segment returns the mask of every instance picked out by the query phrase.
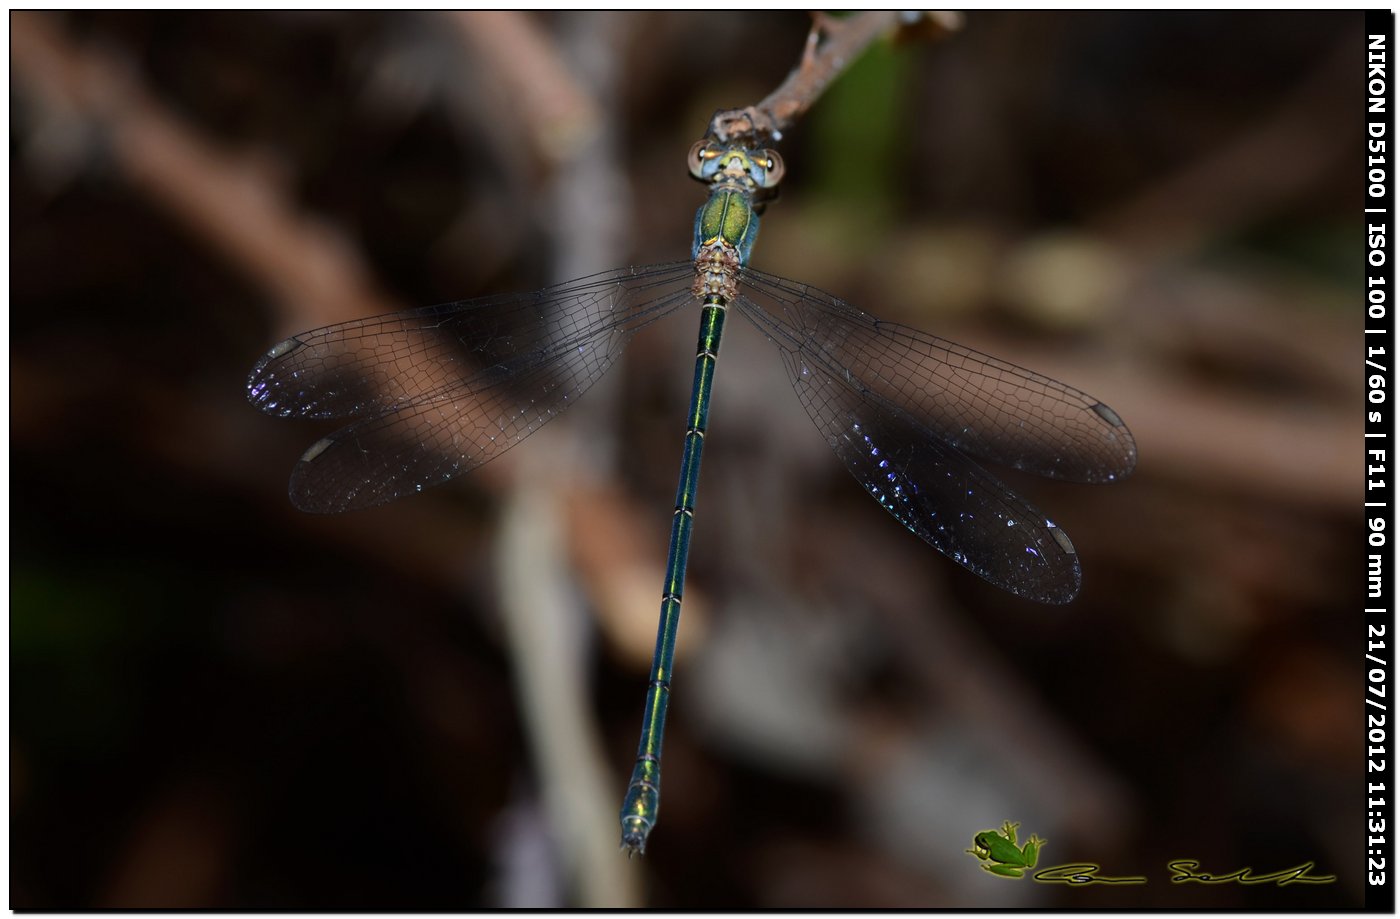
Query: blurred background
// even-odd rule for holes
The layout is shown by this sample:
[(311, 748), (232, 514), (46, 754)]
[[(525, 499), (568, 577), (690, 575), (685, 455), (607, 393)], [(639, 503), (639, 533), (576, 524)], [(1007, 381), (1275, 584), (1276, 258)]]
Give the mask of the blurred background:
[[(298, 514), (285, 497), (292, 463), (330, 428), (263, 417), (245, 403), (245, 374), (271, 345), (295, 331), (405, 307), (528, 289), (607, 268), (686, 258), (701, 189), (683, 163), (715, 109), (757, 102), (798, 60), (810, 21), (801, 13), (514, 14), (142, 13), (11, 14), (11, 907), (17, 908), (464, 909), (495, 906), (814, 907), (958, 906), (1351, 908), (1362, 904), (1362, 674), (1355, 660), (1361, 593), (1361, 13), (971, 13), (956, 35), (873, 48), (783, 141), (784, 196), (767, 211), (754, 265), (1093, 392), (1135, 431), (1141, 462), (1130, 480), (1096, 488), (1005, 476), (1073, 536), (1086, 572), (1076, 603), (1042, 607), (990, 587), (918, 541), (863, 494), (805, 417), (770, 346), (742, 322), (726, 335), (706, 453), (667, 743), (662, 817), (642, 860), (618, 854), (616, 813), (636, 748), (691, 376), (695, 313), (648, 328), (578, 408), (493, 464), (423, 496), (340, 518)], [(1048, 840), (1041, 866), (1085, 861), (1147, 885), (1072, 888), (990, 877), (964, 849), (1007, 819)], [(1333, 885), (1172, 885), (1166, 862), (1185, 857), (1214, 873), (1315, 864)]]

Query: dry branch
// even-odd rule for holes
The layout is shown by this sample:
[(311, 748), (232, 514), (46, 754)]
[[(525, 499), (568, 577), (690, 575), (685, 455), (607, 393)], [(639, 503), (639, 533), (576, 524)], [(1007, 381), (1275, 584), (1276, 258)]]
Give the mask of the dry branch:
[(955, 14), (902, 13), (889, 11), (866, 11), (841, 19), (817, 12), (800, 62), (779, 87), (755, 105), (718, 112), (710, 123), (709, 136), (721, 141), (747, 138), (756, 147), (775, 142), (810, 108), (830, 84), (876, 40), (893, 33), (902, 26), (931, 24), (948, 33), (961, 27), (961, 18)]

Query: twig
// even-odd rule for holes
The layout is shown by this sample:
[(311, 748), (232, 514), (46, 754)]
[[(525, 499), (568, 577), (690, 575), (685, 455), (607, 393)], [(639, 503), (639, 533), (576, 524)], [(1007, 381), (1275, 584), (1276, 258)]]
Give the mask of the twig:
[(800, 62), (779, 87), (755, 105), (717, 112), (710, 123), (709, 136), (722, 142), (746, 138), (755, 146), (776, 142), (815, 102), (835, 78), (860, 56), (870, 44), (902, 27), (932, 24), (941, 31), (950, 32), (960, 28), (961, 18), (955, 14), (902, 13), (887, 11), (868, 11), (840, 19), (817, 12)]

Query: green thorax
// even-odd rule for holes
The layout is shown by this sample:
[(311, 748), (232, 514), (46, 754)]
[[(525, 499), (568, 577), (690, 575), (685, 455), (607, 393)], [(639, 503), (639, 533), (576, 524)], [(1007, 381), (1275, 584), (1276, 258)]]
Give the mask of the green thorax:
[(693, 147), (689, 158), (691, 175), (710, 186), (710, 196), (697, 212), (692, 257), (698, 260), (703, 250), (709, 249), (712, 256), (720, 256), (719, 250), (728, 250), (727, 260), (737, 258), (738, 265), (747, 265), (757, 234), (762, 205), (756, 202), (773, 197), (784, 170), (780, 157), (773, 150), (753, 150), (741, 144), (726, 144), (715, 141), (702, 141)]
[(753, 208), (751, 195), (742, 190), (722, 186), (713, 188), (711, 195), (697, 213), (692, 257), (698, 257), (703, 247), (719, 242), (736, 249), (741, 264), (747, 264), (759, 227), (759, 219)]

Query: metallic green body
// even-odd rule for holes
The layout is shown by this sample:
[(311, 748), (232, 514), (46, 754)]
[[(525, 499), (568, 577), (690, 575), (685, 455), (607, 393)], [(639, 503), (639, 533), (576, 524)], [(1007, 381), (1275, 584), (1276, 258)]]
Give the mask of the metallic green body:
[(661, 750), (690, 540), (693, 528), (693, 516), (714, 374), (726, 311), (723, 302), (706, 303), (702, 311), (691, 400), (668, 553), (657, 640), (647, 696), (638, 755), (621, 811), (622, 843), (629, 851), (643, 852), (648, 833), (654, 825), (659, 808)]
[(703, 303), (689, 414), (670, 538), (657, 637), (637, 757), (620, 814), (623, 848), (630, 853), (642, 853), (659, 811), (662, 745), (702, 455), (717, 357), (729, 298), (738, 290), (738, 269), (747, 263), (760, 226), (755, 194), (771, 193), (782, 173), (781, 159), (772, 151), (755, 152), (734, 144), (700, 143), (691, 152), (691, 175), (709, 185), (710, 194), (696, 214), (692, 255), (696, 264), (695, 296)]
[(759, 219), (753, 208), (748, 192), (718, 187), (698, 212), (692, 257), (697, 257), (705, 244), (718, 240), (734, 248), (737, 252), (741, 263), (747, 264), (758, 230)]

